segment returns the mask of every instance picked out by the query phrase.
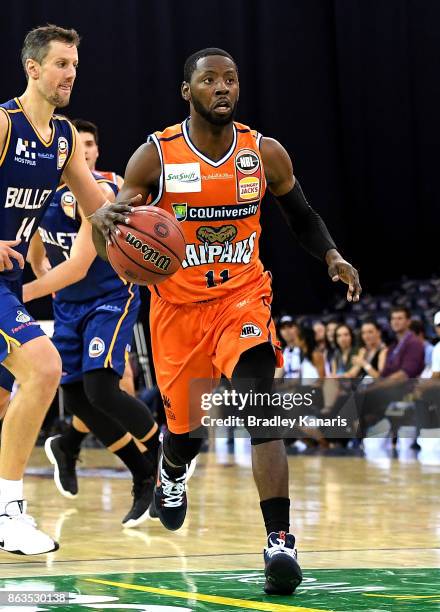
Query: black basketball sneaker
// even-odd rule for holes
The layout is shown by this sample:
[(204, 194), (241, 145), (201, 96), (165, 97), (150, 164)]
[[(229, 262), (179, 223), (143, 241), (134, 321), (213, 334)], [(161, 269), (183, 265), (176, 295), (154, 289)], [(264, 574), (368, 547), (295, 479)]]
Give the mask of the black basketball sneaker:
[(265, 572), (266, 581), (264, 589), (267, 595), (288, 595), (292, 594), (302, 581), (303, 578), (301, 569), (297, 561), (297, 552), (295, 548), (295, 539), (293, 535), (285, 532), (271, 532), (268, 537), (268, 545), (264, 550)]
[(68, 498), (73, 498), (77, 496), (78, 492), (78, 483), (76, 471), (76, 463), (79, 455), (66, 452), (60, 446), (61, 434), (47, 438), (44, 446), (45, 452), (50, 462), (54, 467), (54, 480), (57, 488), (62, 495)]
[(139, 482), (134, 481), (132, 490), (133, 502), (132, 507), (122, 521), (123, 527), (130, 528), (136, 527), (149, 518), (149, 508), (152, 503), (155, 480), (153, 475)]
[(170, 530), (178, 530), (182, 525), (185, 519), (187, 508), (186, 483), (187, 478), (188, 466), (185, 466), (178, 475), (172, 475), (168, 474), (163, 464), (163, 453), (160, 451), (156, 485), (154, 491), (154, 502), (153, 511), (157, 515), (164, 527)]

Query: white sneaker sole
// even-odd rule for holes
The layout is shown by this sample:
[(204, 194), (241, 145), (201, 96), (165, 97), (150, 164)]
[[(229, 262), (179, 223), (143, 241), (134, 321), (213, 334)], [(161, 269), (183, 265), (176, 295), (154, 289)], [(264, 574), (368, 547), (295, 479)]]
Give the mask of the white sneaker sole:
[(137, 519), (131, 519), (125, 523), (122, 523), (123, 528), (134, 528), (138, 526), (144, 522), (149, 518), (149, 508)]
[(59, 545), (58, 543), (54, 541), (53, 544), (52, 548), (49, 549), (36, 552), (27, 552), (20, 550), (9, 550), (3, 546), (0, 545), (0, 550), (2, 550), (11, 554), (14, 554), (24, 556), (30, 556), (34, 555), (45, 554), (57, 551), (59, 549)]
[(57, 462), (51, 448), (51, 442), (54, 437), (55, 436), (51, 436), (45, 441), (44, 448), (47, 457), (50, 462), (54, 467), (54, 481), (57, 488), (60, 493), (66, 498), (73, 499), (77, 497), (77, 494), (73, 494), (70, 492), (64, 489), (61, 483), (59, 475), (59, 470)]

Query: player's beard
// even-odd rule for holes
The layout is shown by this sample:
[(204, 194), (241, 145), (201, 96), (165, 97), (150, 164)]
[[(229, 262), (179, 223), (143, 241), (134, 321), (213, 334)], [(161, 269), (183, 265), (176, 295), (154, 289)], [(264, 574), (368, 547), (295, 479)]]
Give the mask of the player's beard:
[(64, 107), (68, 106), (70, 99), (70, 95), (67, 97), (62, 97), (57, 93), (54, 94), (47, 97), (48, 102), (52, 105), (57, 108), (64, 108)]
[(218, 126), (224, 126), (230, 124), (234, 119), (237, 107), (238, 99), (235, 103), (231, 109), (230, 113), (222, 116), (213, 114), (210, 110), (206, 109), (197, 99), (196, 97), (192, 97), (191, 101), (196, 112), (204, 118), (208, 122), (213, 125)]

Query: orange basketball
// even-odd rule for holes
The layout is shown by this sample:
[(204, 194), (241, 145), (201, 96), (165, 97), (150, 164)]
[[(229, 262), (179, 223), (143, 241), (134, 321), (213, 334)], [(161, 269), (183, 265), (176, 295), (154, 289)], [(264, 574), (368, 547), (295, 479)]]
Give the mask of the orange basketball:
[(118, 224), (120, 235), (114, 237), (113, 243), (107, 246), (107, 253), (109, 261), (116, 272), (127, 281), (142, 285), (159, 284), (177, 272), (185, 256), (185, 240), (178, 221), (169, 213), (153, 206), (139, 206), (129, 215), (130, 225)]

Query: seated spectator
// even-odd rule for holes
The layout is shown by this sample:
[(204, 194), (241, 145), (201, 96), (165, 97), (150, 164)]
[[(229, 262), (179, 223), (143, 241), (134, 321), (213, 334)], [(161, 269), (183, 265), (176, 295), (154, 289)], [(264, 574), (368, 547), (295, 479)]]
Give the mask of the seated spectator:
[(431, 378), (432, 368), (432, 358), (434, 346), (426, 338), (425, 331), (425, 327), (422, 321), (418, 319), (412, 319), (410, 325), (410, 329), (420, 340), (423, 344), (425, 353), (424, 354), (425, 362), (425, 366), (423, 371), (420, 376), (422, 378)]
[(362, 345), (357, 354), (352, 359), (353, 367), (351, 370), (351, 375), (357, 378), (378, 378), (384, 368), (387, 350), (385, 345), (382, 340), (381, 329), (376, 321), (370, 320), (363, 323), (361, 327), (361, 337)]
[(327, 350), (326, 338), (326, 327), (322, 321), (318, 320), (313, 323), (313, 330), (315, 337), (316, 349), (323, 353)]
[(337, 348), (336, 343), (336, 337), (335, 335), (336, 329), (339, 324), (339, 322), (335, 320), (330, 320), (326, 325), (326, 349), (324, 354), (326, 369), (326, 375), (331, 375), (331, 366), (334, 354)]
[(382, 373), (382, 377), (394, 380), (404, 380), (418, 377), (423, 371), (425, 363), (425, 351), (423, 343), (420, 340), (410, 329), (411, 317), (410, 311), (405, 307), (395, 307), (391, 309), (390, 326), (396, 337), (395, 341), (389, 346), (386, 357), (385, 365)]
[(354, 345), (354, 336), (352, 328), (343, 322), (336, 327), (335, 334), (335, 338), (337, 347), (332, 360), (332, 375), (337, 378), (350, 378), (353, 374), (353, 357), (356, 355), (357, 351)]
[(325, 377), (325, 366), (323, 354), (318, 349), (316, 344), (315, 333), (313, 329), (302, 326), (299, 328), (298, 339), (298, 345), (301, 351), (300, 370), (300, 377), (302, 382), (309, 384)]
[(276, 375), (277, 378), (300, 378), (300, 349), (298, 345), (298, 335), (299, 327), (291, 316), (285, 315), (279, 320), (279, 334), (286, 345), (286, 347), (283, 352), (284, 363), (284, 367), (277, 370)]
[(373, 427), (383, 419), (388, 405), (392, 402), (400, 401), (414, 390), (414, 379), (420, 375), (424, 368), (424, 345), (410, 329), (411, 315), (409, 309), (400, 306), (392, 308), (390, 320), (391, 328), (395, 335), (395, 340), (388, 348), (384, 367), (380, 378), (368, 386), (363, 396), (361, 426), (364, 436), (369, 428)]
[[(432, 379), (440, 379), (440, 341), (433, 348), (431, 368), (432, 370)], [(438, 336), (440, 340), (440, 311), (437, 311), (434, 316), (434, 324), (437, 336)]]

